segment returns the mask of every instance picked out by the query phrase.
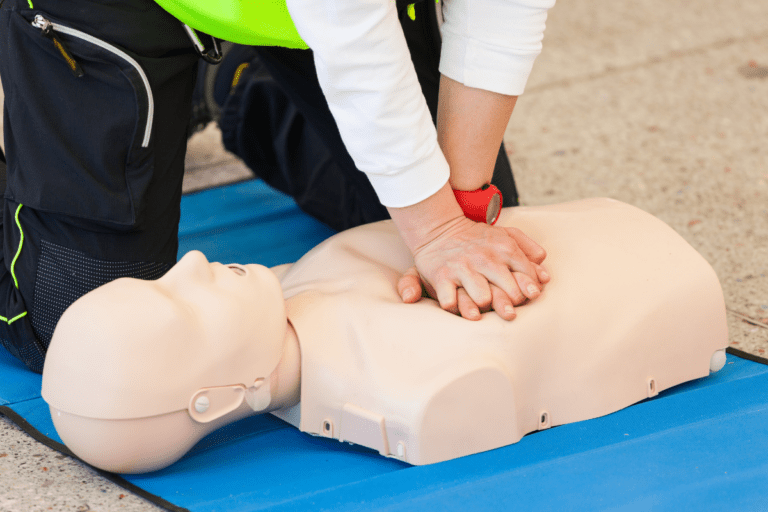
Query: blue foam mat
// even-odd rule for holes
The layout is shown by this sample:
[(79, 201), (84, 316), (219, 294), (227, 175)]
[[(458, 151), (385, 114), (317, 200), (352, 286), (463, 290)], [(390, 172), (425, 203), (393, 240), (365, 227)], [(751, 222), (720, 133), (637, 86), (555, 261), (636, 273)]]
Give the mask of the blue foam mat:
[[(248, 418), (209, 435), (179, 462), (159, 472), (116, 479), (133, 490), (131, 484), (167, 501), (159, 503), (173, 510), (207, 511), (304, 510), (503, 510), (688, 509), (692, 510), (753, 509), (764, 507), (768, 490), (768, 366), (729, 354), (726, 366), (717, 374), (667, 390), (657, 397), (602, 418), (553, 428), (527, 436), (515, 445), (435, 465), (416, 467), (381, 457), (370, 450), (305, 435), (270, 415)], [(270, 190), (260, 182), (252, 181), (184, 197), (180, 233), (180, 255), (191, 249), (201, 249), (211, 260), (272, 265), (293, 261), (333, 232), (299, 211), (291, 200)], [(40, 377), (27, 371), (7, 353), (0, 350), (0, 405), (27, 421), (32, 429), (58, 443), (45, 402), (39, 397)]]

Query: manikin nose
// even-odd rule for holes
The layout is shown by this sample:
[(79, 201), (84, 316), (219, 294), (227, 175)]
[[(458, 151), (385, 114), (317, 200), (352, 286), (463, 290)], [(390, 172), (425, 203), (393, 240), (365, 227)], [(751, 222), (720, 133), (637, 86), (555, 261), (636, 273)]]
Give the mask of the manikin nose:
[(211, 280), (213, 275), (210, 264), (204, 254), (199, 251), (194, 250), (185, 254), (171, 269), (166, 275), (164, 279), (168, 281), (172, 281), (178, 279), (188, 280), (192, 278)]

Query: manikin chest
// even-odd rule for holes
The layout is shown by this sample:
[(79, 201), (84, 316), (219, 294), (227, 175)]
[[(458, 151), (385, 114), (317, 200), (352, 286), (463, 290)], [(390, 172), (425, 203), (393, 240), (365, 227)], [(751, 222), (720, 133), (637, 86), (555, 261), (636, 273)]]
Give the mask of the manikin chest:
[(475, 323), (442, 311), (433, 300), (402, 305), (395, 288), (398, 277), (412, 262), (391, 221), (352, 229), (319, 246), (291, 268), (282, 279), (290, 320), (298, 333), (302, 354), (301, 404), (278, 415), (308, 433), (360, 444), (413, 464), (434, 463), (514, 443), (532, 431), (609, 414), (680, 383), (707, 375), (717, 364), (728, 341), (723, 298), (717, 277), (704, 259), (667, 225), (638, 209), (613, 200), (593, 199), (560, 205), (507, 209), (498, 223), (518, 227), (548, 250), (544, 265), (552, 278), (539, 299), (517, 309), (518, 318), (508, 323), (491, 312)]

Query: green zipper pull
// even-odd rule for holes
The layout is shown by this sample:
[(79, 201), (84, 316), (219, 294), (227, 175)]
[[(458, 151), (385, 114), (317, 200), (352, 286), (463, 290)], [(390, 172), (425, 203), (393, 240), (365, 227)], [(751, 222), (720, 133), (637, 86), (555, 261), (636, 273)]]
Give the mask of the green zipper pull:
[(46, 37), (52, 40), (53, 44), (65, 60), (73, 75), (78, 78), (84, 76), (84, 72), (79, 64), (70, 54), (67, 50), (62, 41), (58, 38), (53, 30), (53, 23), (38, 13), (31, 24), (35, 27), (41, 30), (42, 34)]

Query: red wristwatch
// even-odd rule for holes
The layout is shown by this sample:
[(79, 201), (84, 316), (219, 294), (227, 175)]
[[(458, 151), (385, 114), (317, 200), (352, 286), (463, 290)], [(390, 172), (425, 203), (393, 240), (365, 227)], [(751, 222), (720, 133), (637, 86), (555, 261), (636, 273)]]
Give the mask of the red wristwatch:
[(466, 217), (477, 222), (484, 222), (491, 225), (495, 224), (500, 214), (503, 201), (502, 195), (498, 188), (491, 184), (485, 184), (479, 189), (472, 191), (465, 191), (453, 190), (455, 196)]

